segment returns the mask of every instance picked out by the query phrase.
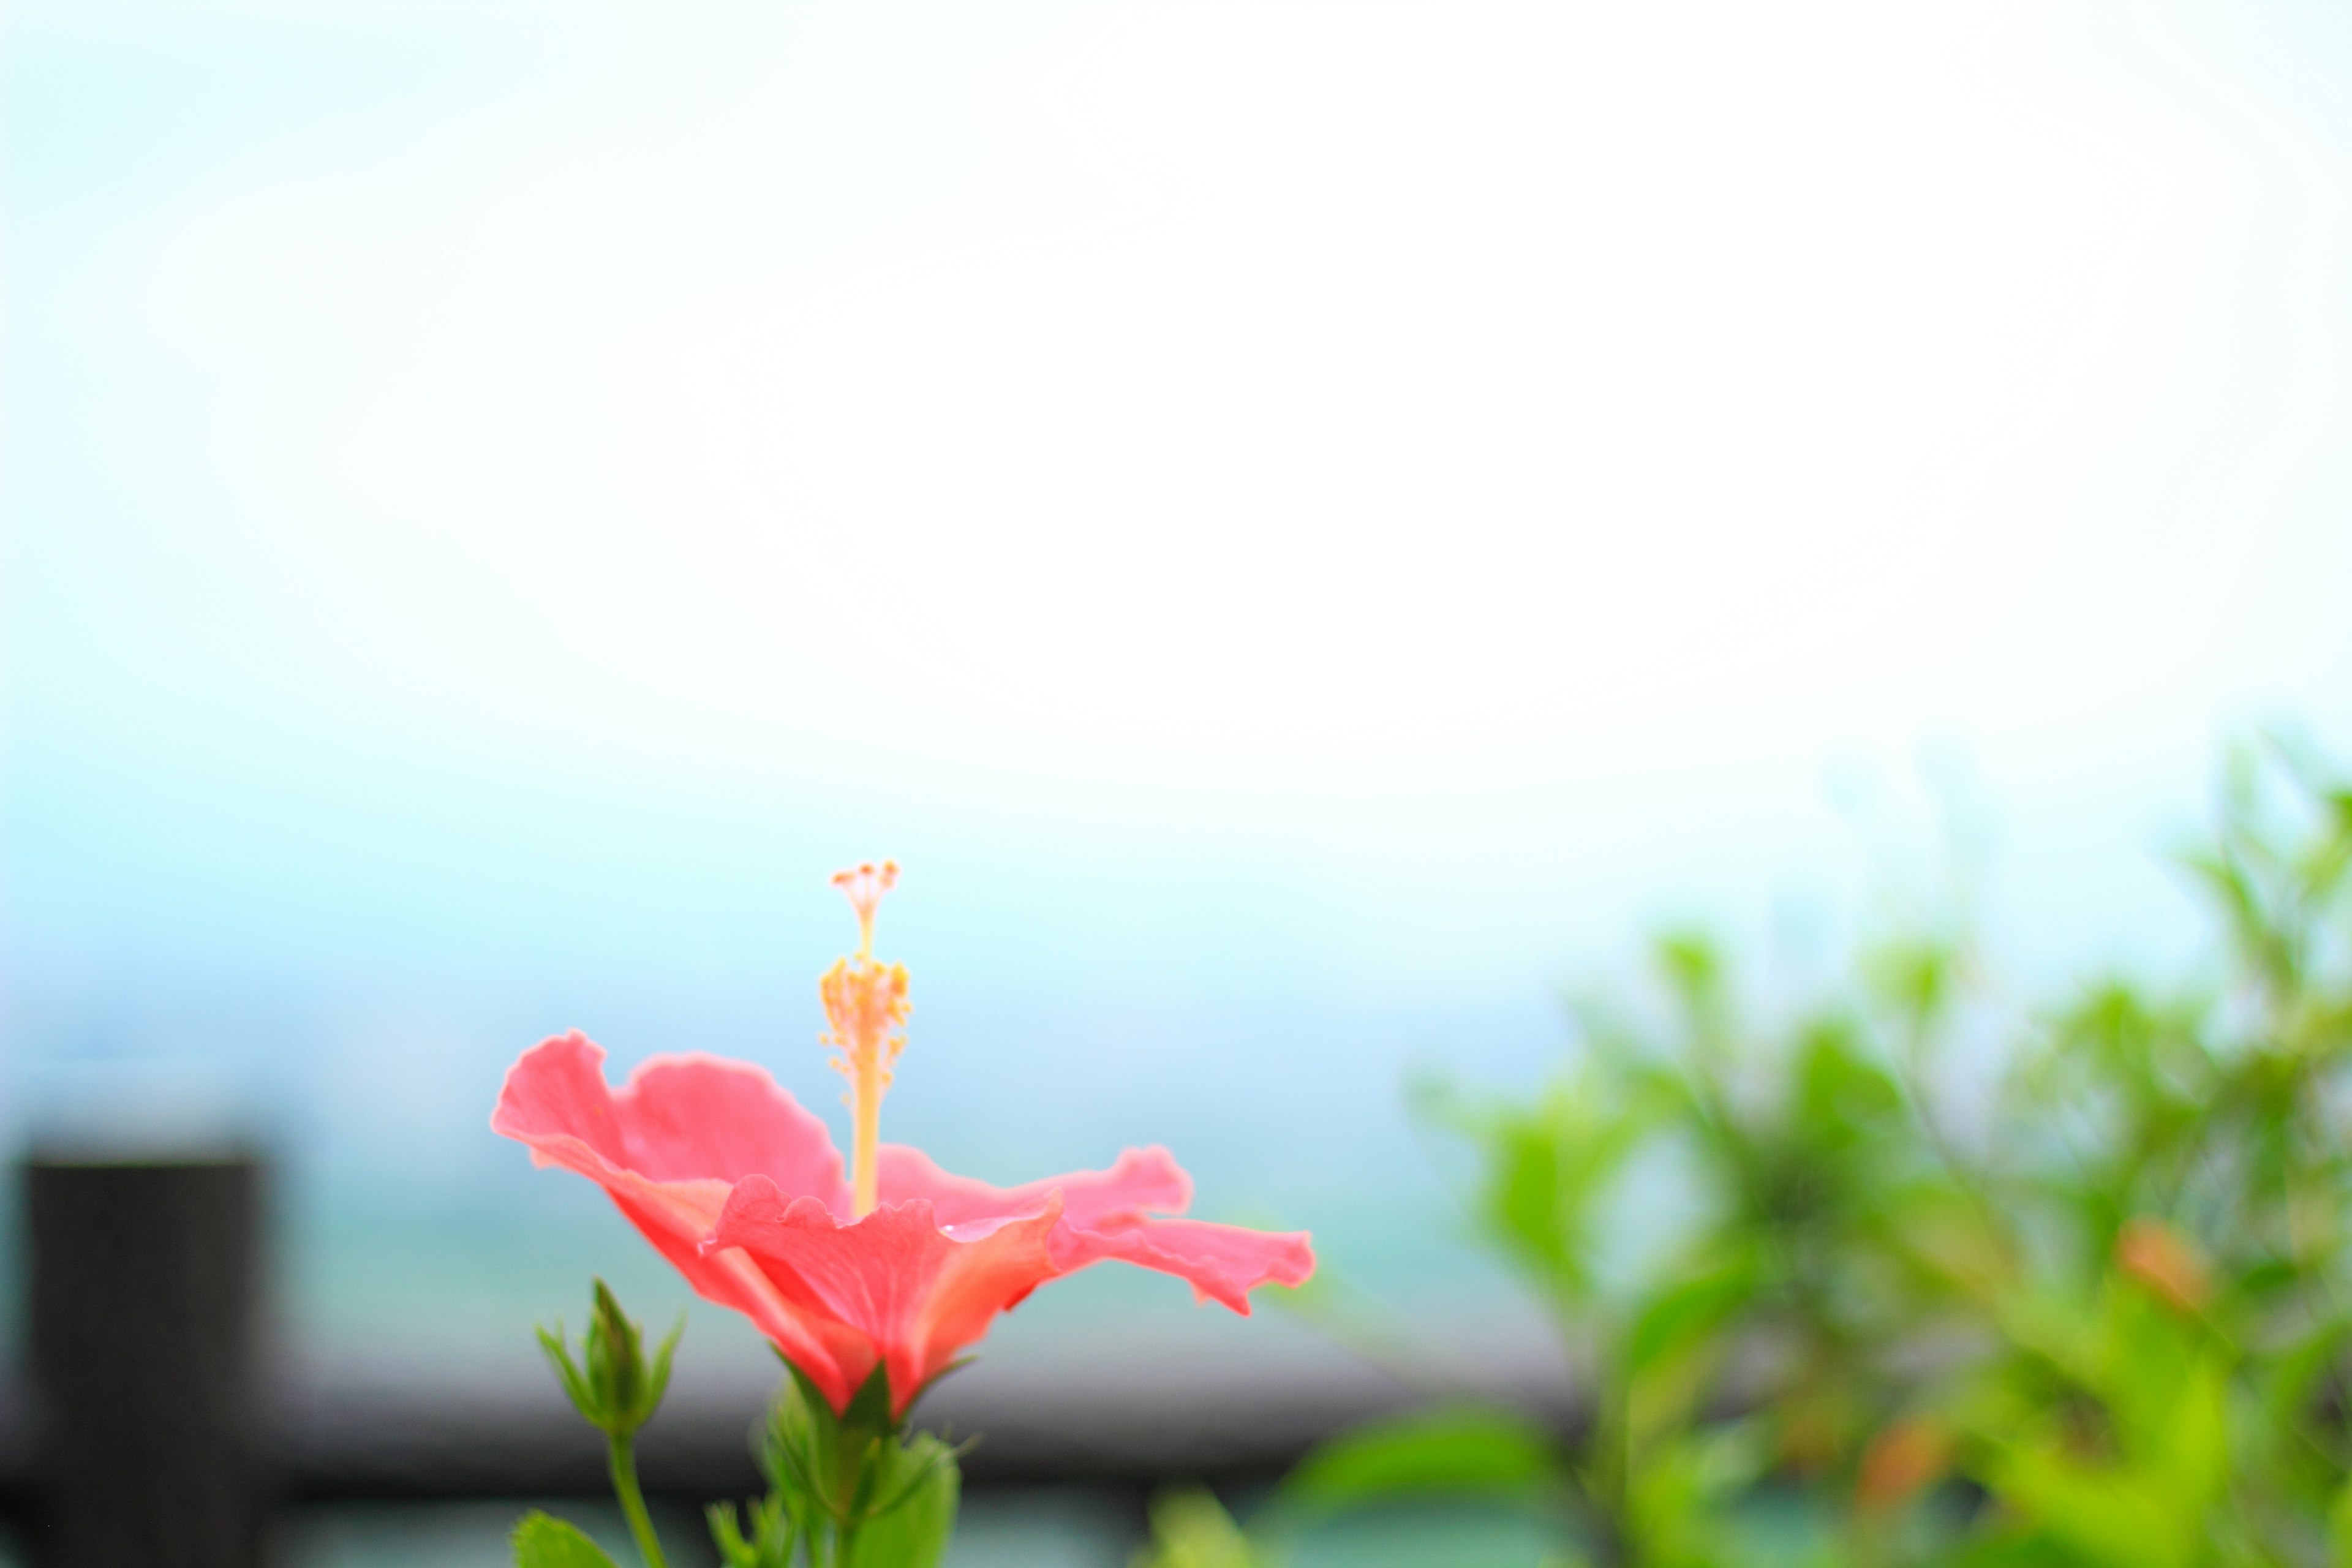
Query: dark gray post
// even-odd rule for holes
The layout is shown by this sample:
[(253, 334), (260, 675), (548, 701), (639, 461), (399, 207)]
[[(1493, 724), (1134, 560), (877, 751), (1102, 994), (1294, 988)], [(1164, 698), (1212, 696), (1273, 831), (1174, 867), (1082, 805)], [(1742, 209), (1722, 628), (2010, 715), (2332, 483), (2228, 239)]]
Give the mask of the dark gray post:
[(263, 1199), (261, 1165), (250, 1157), (146, 1163), (34, 1158), (24, 1170), (31, 1271), (30, 1331), (40, 1509), (32, 1542), (43, 1568), (254, 1568), (264, 1560), (268, 1502), (256, 1346), (261, 1308)]

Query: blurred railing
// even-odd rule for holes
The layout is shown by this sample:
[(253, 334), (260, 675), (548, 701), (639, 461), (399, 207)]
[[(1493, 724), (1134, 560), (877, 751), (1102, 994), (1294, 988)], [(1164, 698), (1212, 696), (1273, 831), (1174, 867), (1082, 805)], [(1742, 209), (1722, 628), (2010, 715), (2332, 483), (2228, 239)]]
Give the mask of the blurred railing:
[[(268, 1510), (281, 1502), (446, 1500), (601, 1494), (607, 1487), (603, 1440), (571, 1411), (551, 1377), (329, 1369), (272, 1385), (262, 1338), (264, 1168), (248, 1155), (167, 1162), (32, 1160), (22, 1170), (32, 1287), (26, 1386), (0, 1389), (0, 1507), (26, 1535), (37, 1563), (96, 1568), (252, 1568), (266, 1549)], [(1428, 1395), (1368, 1365), (1334, 1358), (1309, 1365), (1232, 1367), (1164, 1360), (1056, 1373), (950, 1379), (918, 1409), (923, 1426), (985, 1436), (964, 1462), (971, 1488), (1050, 1483), (1097, 1488), (1134, 1504), (1171, 1480), (1241, 1482), (1278, 1474), (1324, 1435)], [(680, 1379), (640, 1445), (646, 1489), (678, 1502), (747, 1496), (761, 1489), (749, 1442), (769, 1390)], [(1533, 1375), (1518, 1392), (1536, 1404), (1564, 1407), (1564, 1390)]]

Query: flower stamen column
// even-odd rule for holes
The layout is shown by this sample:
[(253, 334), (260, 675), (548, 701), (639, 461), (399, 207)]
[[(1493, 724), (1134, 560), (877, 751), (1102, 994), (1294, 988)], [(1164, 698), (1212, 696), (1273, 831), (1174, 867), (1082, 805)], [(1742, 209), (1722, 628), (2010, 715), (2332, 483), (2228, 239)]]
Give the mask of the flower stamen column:
[(882, 1100), (892, 1080), (894, 1065), (905, 1044), (904, 1026), (910, 1009), (908, 973), (902, 964), (881, 964), (873, 955), (874, 925), (880, 900), (898, 880), (896, 862), (886, 861), (878, 867), (869, 863), (836, 874), (832, 880), (848, 897), (859, 921), (860, 942), (856, 957), (838, 960), (820, 981), (820, 995), (830, 1026), (821, 1042), (836, 1049), (830, 1064), (848, 1080), (853, 1123), (852, 1192), (855, 1216), (861, 1218), (874, 1210), (878, 1201), (879, 1112)]

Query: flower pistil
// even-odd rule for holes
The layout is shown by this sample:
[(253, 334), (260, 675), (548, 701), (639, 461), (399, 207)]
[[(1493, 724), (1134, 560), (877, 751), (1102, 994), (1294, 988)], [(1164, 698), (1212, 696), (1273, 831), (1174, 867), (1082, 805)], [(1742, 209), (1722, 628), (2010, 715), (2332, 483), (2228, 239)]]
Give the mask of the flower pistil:
[(820, 980), (820, 995), (830, 1027), (820, 1040), (836, 1050), (830, 1063), (850, 1083), (846, 1100), (853, 1113), (852, 1191), (856, 1216), (863, 1217), (877, 1207), (880, 1104), (893, 1077), (893, 1067), (905, 1044), (904, 1026), (910, 1009), (908, 972), (902, 964), (879, 963), (873, 955), (874, 924), (880, 900), (896, 883), (898, 869), (893, 861), (868, 863), (837, 873), (831, 880), (849, 900), (858, 917), (861, 942), (856, 957), (839, 959)]

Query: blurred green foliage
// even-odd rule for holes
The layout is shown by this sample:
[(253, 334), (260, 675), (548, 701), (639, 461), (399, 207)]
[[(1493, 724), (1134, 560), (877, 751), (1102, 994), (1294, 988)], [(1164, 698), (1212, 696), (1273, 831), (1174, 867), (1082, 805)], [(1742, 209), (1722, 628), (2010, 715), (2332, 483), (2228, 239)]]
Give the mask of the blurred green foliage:
[(1466, 1166), (1465, 1198), (1480, 1238), (1510, 1264), (1555, 1324), (1583, 1396), (1581, 1420), (1557, 1432), (1526, 1411), (1447, 1406), (1345, 1433), (1307, 1458), (1243, 1537), (1205, 1494), (1170, 1505), (1144, 1565), (1273, 1563), (1298, 1521), (1411, 1498), (1483, 1499), (1554, 1520), (1558, 1563), (1645, 1568), (1906, 1568), (2352, 1567), (2352, 1302), (2346, 1298), (2352, 1104), (2352, 792), (2283, 743), (2232, 756), (2212, 837), (2185, 861), (2217, 916), (2215, 951), (2205, 973), (2152, 986), (2105, 979), (2044, 1013), (2010, 1016), (1987, 1001), (1964, 932), (1927, 928), (1883, 940), (1858, 956), (1838, 994), (1790, 1023), (1757, 1023), (1715, 943), (1683, 933), (1657, 944), (1661, 1022), (1582, 1008), (1582, 1050), (1541, 1090), (1520, 1098), (1423, 1087), (1418, 1109)]
[(615, 1568), (610, 1557), (588, 1537), (572, 1525), (535, 1510), (527, 1512), (511, 1531), (512, 1556), (517, 1568)]
[(1272, 1560), (1266, 1548), (1249, 1542), (1213, 1495), (1200, 1488), (1168, 1491), (1154, 1500), (1150, 1511), (1150, 1544), (1133, 1555), (1133, 1568), (1256, 1568)]

